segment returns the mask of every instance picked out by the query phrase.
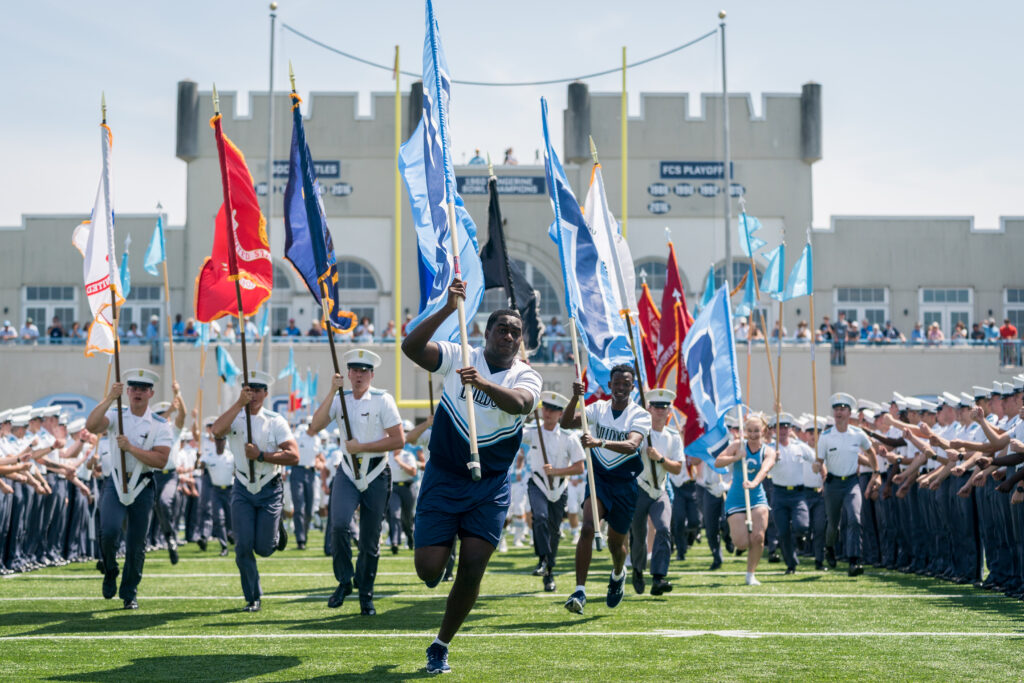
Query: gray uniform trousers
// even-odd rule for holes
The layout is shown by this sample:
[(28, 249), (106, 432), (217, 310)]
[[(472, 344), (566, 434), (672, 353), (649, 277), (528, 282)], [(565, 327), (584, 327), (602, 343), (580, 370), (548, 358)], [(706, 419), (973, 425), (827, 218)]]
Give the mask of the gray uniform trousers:
[(774, 483), (769, 475), (762, 484), (769, 507), (769, 520), (765, 532), (765, 542), (764, 549), (768, 554), (775, 552), (779, 544), (778, 534), (774, 517)]
[(1012, 531), (1014, 536), (1014, 543), (1013, 547), (1014, 555), (1014, 570), (1015, 574), (1011, 583), (1011, 587), (1017, 589), (1024, 588), (1024, 504), (1011, 504), (1010, 509)]
[(862, 535), (863, 561), (867, 564), (878, 564), (880, 555), (879, 549), (880, 545), (876, 512), (877, 502), (867, 498), (866, 493), (872, 474), (868, 472), (858, 473), (858, 483), (861, 490), (862, 500)]
[(926, 569), (929, 557), (928, 553), (931, 539), (927, 526), (927, 514), (924, 508), (920, 488), (913, 482), (910, 487), (907, 497), (911, 503), (911, 522), (909, 530), (913, 556), (912, 569), (917, 570)]
[[(883, 566), (895, 567), (897, 547), (898, 527), (896, 508), (896, 500), (891, 489), (888, 498), (883, 497), (884, 485), (879, 489), (879, 496), (875, 504), (875, 514), (878, 527), (879, 557), (879, 564)], [(890, 475), (887, 473), (883, 475), (883, 481)]]
[[(898, 545), (897, 564), (898, 568), (913, 567), (917, 559), (916, 554), (918, 550), (915, 544), (915, 538), (913, 530), (915, 515), (914, 493), (912, 487), (910, 491), (904, 498), (896, 498), (896, 503), (898, 538)], [(894, 484), (892, 488), (894, 498), (899, 486)], [(891, 470), (889, 476), (894, 476)]]
[(727, 522), (724, 517), (724, 498), (720, 496), (714, 496), (706, 489), (701, 486), (701, 503), (705, 533), (710, 551), (714, 562), (718, 563), (722, 562), (721, 543), (723, 532), (727, 530)]
[(185, 524), (186, 540), (193, 542), (205, 537), (205, 532), (207, 525), (207, 510), (202, 504), (205, 482), (202, 477), (196, 477), (194, 481), (197, 492), (197, 497), (187, 497), (186, 504), (186, 520)]
[[(89, 540), (89, 526), (91, 519), (91, 506), (86, 496), (76, 487), (71, 487), (69, 494), (69, 504), (70, 512), (67, 536), (67, 559), (72, 560), (90, 557)], [(85, 481), (86, 486), (90, 486), (92, 481)]]
[(228, 542), (228, 535), (231, 531), (231, 500), (232, 486), (218, 486), (213, 484), (208, 473), (204, 471), (203, 476), (204, 481), (202, 497), (206, 520), (202, 535), (206, 538), (214, 538), (218, 540), (222, 547), (226, 547)]
[(643, 488), (639, 488), (636, 505), (631, 528), (630, 557), (633, 569), (643, 571), (647, 564), (647, 520), (649, 515), (655, 530), (651, 561), (651, 576), (661, 579), (667, 575), (671, 553), (671, 506), (667, 493), (663, 489), (657, 499), (653, 499)]
[[(387, 511), (391, 488), (390, 467), (386, 467), (361, 493), (343, 472), (337, 471), (332, 483), (330, 508), (331, 528), (331, 546), (335, 578), (341, 584), (352, 583), (353, 577), (357, 580), (361, 604), (373, 599), (373, 590), (379, 559), (381, 527)], [(358, 548), (359, 554), (354, 570), (352, 565), (351, 526), (356, 507), (360, 507)], [(362, 461), (361, 466), (373, 467), (373, 458)]]
[(165, 472), (154, 472), (155, 498), (155, 510), (160, 532), (165, 538), (176, 537), (176, 530), (172, 525), (174, 514), (174, 506), (178, 483), (178, 477), (176, 471), (170, 470)]
[(116, 556), (120, 543), (120, 533), (124, 522), (127, 517), (124, 564), (118, 596), (123, 600), (135, 599), (137, 592), (137, 587), (141, 580), (145, 558), (145, 539), (150, 523), (155, 493), (151, 480), (139, 493), (131, 505), (126, 506), (121, 503), (118, 497), (114, 477), (107, 477), (102, 490), (100, 499), (102, 526), (101, 537), (101, 553), (104, 566), (108, 572), (118, 566)]
[(9, 528), (6, 544), (6, 567), (19, 571), (27, 560), (24, 554), (22, 530), (28, 510), (27, 485), (16, 481), (12, 487), (15, 491), (11, 497), (11, 506)]
[(1009, 545), (1006, 539), (1005, 525), (1010, 521), (1003, 514), (1002, 498), (1009, 497), (997, 491), (996, 487), (1001, 483), (989, 475), (983, 489), (983, 518), (986, 531), (987, 541), (985, 549), (985, 562), (992, 580), (1001, 585), (1008, 581), (1012, 572), (1012, 563), (1009, 552)]
[(231, 494), (231, 515), (236, 542), (235, 559), (240, 575), (243, 592), (246, 602), (252, 602), (262, 596), (257, 564), (254, 553), (264, 557), (271, 556), (276, 549), (279, 525), (283, 509), (283, 483), (278, 475), (266, 484), (258, 493), (252, 494), (236, 477)]
[(54, 493), (50, 497), (47, 512), (48, 516), (43, 520), (47, 528), (46, 545), (46, 554), (55, 560), (64, 558), (66, 554), (65, 541), (70, 511), (68, 505), (69, 483), (65, 478), (56, 474), (46, 476)]
[(11, 523), (11, 516), (13, 504), (13, 495), (6, 495), (0, 494), (0, 569), (8, 569), (5, 552)]
[(852, 560), (861, 558), (861, 515), (862, 497), (856, 474), (845, 478), (845, 479), (829, 474), (824, 485), (824, 494), (827, 519), (826, 546), (834, 547), (839, 535), (839, 523), (841, 514), (845, 511), (846, 521), (844, 549), (846, 556)]
[(568, 497), (567, 490), (556, 502), (551, 502), (532, 478), (528, 482), (528, 494), (532, 519), (532, 530), (535, 553), (539, 559), (544, 560), (550, 569), (555, 566), (556, 559), (560, 538), (560, 529), (561, 521), (565, 511)]
[(29, 560), (41, 562), (43, 553), (43, 547), (42, 538), (44, 529), (43, 522), (43, 512), (49, 495), (37, 493), (33, 488), (28, 490), (28, 513), (22, 530), (23, 536), (23, 546), (25, 553)]
[(315, 489), (319, 482), (315, 467), (302, 467), (297, 465), (291, 467), (289, 475), (289, 483), (294, 510), (293, 523), (296, 543), (306, 544), (308, 530), (312, 520)]
[(808, 511), (811, 550), (816, 564), (821, 564), (824, 560), (824, 552), (827, 523), (827, 518), (823, 493), (818, 489), (804, 488), (804, 498)]
[(412, 492), (413, 480), (403, 482), (393, 482), (390, 501), (388, 518), (390, 542), (392, 546), (399, 546), (401, 542), (401, 536), (404, 531), (409, 549), (413, 549), (414, 545), (413, 539), (415, 498)]
[(947, 480), (951, 482), (948, 492), (952, 514), (954, 532), (952, 537), (954, 572), (954, 576), (976, 580), (980, 579), (981, 541), (978, 527), (976, 490), (972, 488), (968, 497), (962, 498), (956, 494), (969, 480), (972, 473), (966, 472), (961, 476), (952, 476)]
[(689, 535), (700, 529), (700, 515), (697, 500), (697, 486), (695, 481), (688, 481), (677, 487), (673, 485), (673, 493), (671, 523), (671, 531), (675, 544), (678, 559), (683, 560), (689, 546)]
[(791, 487), (774, 484), (774, 501), (772, 505), (776, 529), (783, 560), (788, 568), (795, 568), (799, 562), (796, 549), (796, 537), (806, 535), (810, 525), (810, 516), (802, 485)]
[(936, 510), (937, 525), (939, 530), (937, 537), (938, 569), (948, 576), (952, 576), (953, 562), (952, 554), (953, 542), (955, 531), (952, 516), (951, 502), (949, 498), (949, 492), (952, 482), (948, 476), (940, 484), (939, 488), (933, 493)]

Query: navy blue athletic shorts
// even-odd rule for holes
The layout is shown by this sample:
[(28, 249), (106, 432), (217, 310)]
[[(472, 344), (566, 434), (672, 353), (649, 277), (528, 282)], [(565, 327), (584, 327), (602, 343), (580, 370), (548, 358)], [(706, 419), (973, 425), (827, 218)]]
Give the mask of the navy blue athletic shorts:
[(508, 474), (484, 478), (478, 482), (448, 472), (427, 462), (416, 503), (414, 535), (416, 547), (439, 545), (451, 546), (457, 536), (472, 535), (486, 540), (496, 547), (500, 540), (511, 499), (510, 484)]

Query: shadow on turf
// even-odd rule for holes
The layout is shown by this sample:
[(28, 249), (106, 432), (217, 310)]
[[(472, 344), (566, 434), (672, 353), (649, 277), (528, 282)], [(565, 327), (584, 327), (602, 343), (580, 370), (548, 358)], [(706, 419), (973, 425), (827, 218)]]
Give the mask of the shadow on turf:
[(989, 613), (1011, 618), (1017, 622), (1024, 622), (1024, 611), (1019, 600), (1006, 597), (998, 593), (994, 593), (969, 586), (963, 586), (931, 578), (890, 571), (879, 570), (875, 572), (873, 577), (878, 581), (927, 591), (934, 594), (936, 603), (948, 605), (981, 613)]
[(23, 627), (27, 629), (10, 635), (29, 635), (99, 633), (115, 633), (141, 631), (179, 620), (195, 618), (196, 613), (184, 612), (163, 612), (149, 613), (143, 610), (135, 611), (125, 611), (120, 608), (121, 602), (116, 601), (117, 607), (109, 610), (92, 610), (76, 612), (68, 611), (48, 611), (14, 612), (3, 614), (0, 624), (5, 627)]
[(52, 677), (48, 680), (63, 681), (92, 681), (118, 683), (128, 680), (165, 680), (170, 676), (180, 681), (199, 680), (238, 681), (294, 667), (301, 663), (300, 657), (275, 655), (241, 654), (237, 655), (198, 655), (164, 656), (134, 659), (132, 663), (107, 670)]
[(378, 665), (366, 671), (359, 673), (339, 673), (328, 676), (323, 676), (311, 678), (294, 679), (289, 683), (297, 683), (301, 681), (305, 683), (326, 683), (330, 681), (401, 681), (419, 678), (434, 678), (435, 676), (423, 670), (410, 673), (394, 671), (397, 665)]

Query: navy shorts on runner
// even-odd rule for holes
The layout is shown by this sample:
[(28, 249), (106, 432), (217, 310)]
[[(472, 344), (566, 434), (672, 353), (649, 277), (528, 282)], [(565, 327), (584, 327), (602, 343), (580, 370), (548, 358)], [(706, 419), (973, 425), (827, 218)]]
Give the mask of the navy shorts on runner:
[[(598, 499), (605, 509), (605, 519), (610, 527), (618, 533), (624, 535), (629, 533), (635, 511), (639, 488), (635, 479), (617, 479), (603, 478), (596, 471), (594, 478)], [(584, 500), (590, 496), (589, 481), (584, 496)]]
[(495, 546), (499, 544), (511, 498), (509, 478), (508, 474), (483, 478), (479, 483), (448, 472), (427, 462), (416, 503), (414, 535), (416, 548), (436, 545), (451, 546), (457, 536), (470, 535), (480, 537)]

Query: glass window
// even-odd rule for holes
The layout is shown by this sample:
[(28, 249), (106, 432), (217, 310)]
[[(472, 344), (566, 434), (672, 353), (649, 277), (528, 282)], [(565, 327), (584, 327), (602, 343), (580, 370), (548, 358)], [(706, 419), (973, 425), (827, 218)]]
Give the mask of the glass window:
[[(744, 275), (748, 273), (750, 269), (750, 265), (748, 261), (737, 259), (733, 259), (733, 275), (730, 279), (730, 286), (734, 287), (740, 282)], [(723, 284), (725, 270), (724, 261), (716, 266), (714, 276), (716, 289)], [(763, 270), (757, 266), (755, 272), (759, 284), (763, 274)]]
[[(285, 270), (281, 267), (274, 264), (273, 271), (274, 288), (279, 290), (286, 289), (291, 289), (291, 282)], [(285, 319), (285, 324), (288, 322)]]
[(338, 263), (339, 289), (364, 290), (373, 290), (377, 289), (377, 283), (372, 273), (364, 266), (357, 262), (349, 260), (343, 260)]
[(650, 260), (635, 265), (635, 274), (637, 287), (636, 295), (638, 299), (642, 291), (641, 285), (643, 281), (642, 273), (646, 273), (646, 280), (653, 299), (659, 306), (667, 277), (667, 266), (665, 262), (661, 261)]

